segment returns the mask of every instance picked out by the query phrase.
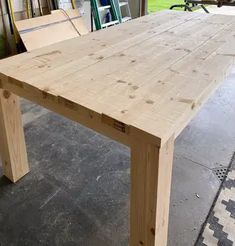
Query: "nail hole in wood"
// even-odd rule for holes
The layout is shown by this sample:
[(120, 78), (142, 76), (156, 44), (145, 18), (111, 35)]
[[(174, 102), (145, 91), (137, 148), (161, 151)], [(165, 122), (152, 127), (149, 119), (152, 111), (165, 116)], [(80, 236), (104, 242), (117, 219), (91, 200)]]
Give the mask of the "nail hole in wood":
[(121, 113), (124, 114), (128, 112), (128, 110), (122, 110)]
[(116, 81), (118, 82), (116, 83), (123, 83), (123, 84), (128, 82), (125, 81), (120, 79)]
[(195, 104), (194, 102), (191, 107), (192, 111), (194, 109), (196, 105)]
[(102, 56), (100, 56), (96, 59), (101, 60), (105, 58)]
[(136, 86), (132, 86), (133, 91), (134, 90), (136, 90), (140, 87)]
[(146, 103), (149, 104), (153, 104), (155, 102), (153, 101), (148, 99), (147, 101), (146, 99)]

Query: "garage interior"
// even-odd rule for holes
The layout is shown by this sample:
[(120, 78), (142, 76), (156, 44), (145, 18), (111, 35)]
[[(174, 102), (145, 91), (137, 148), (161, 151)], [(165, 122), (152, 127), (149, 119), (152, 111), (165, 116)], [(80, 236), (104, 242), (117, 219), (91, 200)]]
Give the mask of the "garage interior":
[[(130, 148), (82, 125), (25, 99), (20, 99), (24, 131), (30, 168), (30, 172), (14, 184), (3, 174), (3, 167), (0, 170), (0, 246), (54, 245), (109, 246), (129, 246), (130, 188)], [(232, 245), (235, 237), (235, 132), (235, 68), (234, 63), (231, 71), (218, 88), (176, 139), (175, 143), (171, 189), (168, 238), (167, 245), (176, 246)], [(35, 41), (34, 31), (31, 22), (19, 22), (38, 19), (46, 16), (46, 1), (41, 1), (44, 15), (40, 17), (40, 8), (35, 2), (34, 16), (25, 19), (24, 1), (13, 1), (14, 10), (13, 29), (18, 33), (16, 38), (9, 25), (9, 15), (5, 1), (0, 0), (2, 7), (1, 15), (4, 21), (0, 25), (0, 33), (3, 39), (8, 40), (0, 46), (0, 73), (5, 60), (20, 53), (30, 53), (58, 42), (66, 42), (50, 30), (50, 38), (47, 44), (48, 32), (42, 33), (41, 39)], [(231, 222), (228, 231), (226, 226), (219, 224), (215, 230), (207, 224), (211, 217), (214, 209), (229, 176), (231, 181), (230, 214)], [(75, 1), (76, 8), (83, 18), (83, 24), (89, 30), (83, 35), (90, 35), (92, 27), (97, 29), (91, 18), (90, 2)], [(142, 1), (130, 0), (129, 3), (132, 20), (128, 20), (128, 24), (149, 14), (148, 2)], [(228, 15), (235, 19), (235, 8), (231, 6), (226, 6), (219, 8), (215, 6), (208, 6), (210, 13), (205, 13), (199, 8), (194, 11), (203, 15), (213, 15), (213, 13), (223, 16)], [(62, 5), (58, 7), (65, 10), (71, 21), (70, 11), (72, 7), (70, 1), (58, 1)], [(61, 29), (65, 40), (72, 38), (84, 38)], [(235, 57), (235, 40), (232, 40), (230, 53)], [(106, 31), (105, 35), (109, 35), (108, 30), (114, 28), (110, 26), (103, 30), (94, 30), (93, 33)], [(217, 239), (206, 239), (209, 230)], [(221, 227), (225, 228), (224, 233), (215, 233)], [(26, 25), (30, 26), (29, 31), (24, 31)], [(157, 16), (161, 11), (152, 14)], [(169, 11), (183, 11), (178, 9)]]

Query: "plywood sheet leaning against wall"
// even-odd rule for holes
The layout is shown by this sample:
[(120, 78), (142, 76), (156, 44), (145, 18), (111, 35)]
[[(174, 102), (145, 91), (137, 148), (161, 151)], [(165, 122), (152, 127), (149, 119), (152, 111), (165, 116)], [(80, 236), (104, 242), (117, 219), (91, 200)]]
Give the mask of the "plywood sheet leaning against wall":
[(21, 38), (27, 50), (30, 51), (56, 43), (73, 38), (87, 34), (89, 32), (81, 15), (77, 9), (73, 10), (66, 10), (60, 9), (54, 11), (49, 15), (18, 21), (15, 24)]

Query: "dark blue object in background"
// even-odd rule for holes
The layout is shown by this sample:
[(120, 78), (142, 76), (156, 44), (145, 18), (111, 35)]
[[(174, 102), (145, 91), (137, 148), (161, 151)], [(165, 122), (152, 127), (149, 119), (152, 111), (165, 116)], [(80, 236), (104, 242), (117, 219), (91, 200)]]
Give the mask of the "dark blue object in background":
[(100, 0), (102, 6), (105, 6), (109, 4), (109, 0)]
[(105, 16), (105, 23), (108, 23), (112, 21), (112, 17), (110, 12), (108, 11)]

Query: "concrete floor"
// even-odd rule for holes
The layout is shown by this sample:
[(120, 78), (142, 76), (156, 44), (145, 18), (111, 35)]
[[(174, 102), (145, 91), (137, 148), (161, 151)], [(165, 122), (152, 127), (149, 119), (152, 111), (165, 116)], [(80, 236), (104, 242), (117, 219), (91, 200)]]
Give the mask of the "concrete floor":
[[(28, 152), (32, 172), (15, 185), (7, 181), (0, 172), (0, 246), (54, 245), (109, 246), (128, 246), (129, 185), (130, 163), (129, 149), (92, 131), (23, 100), (22, 106)], [(235, 148), (235, 70), (177, 139), (175, 151), (170, 212), (169, 239), (168, 246), (185, 246), (194, 245), (202, 225), (208, 213), (220, 184), (213, 171), (215, 167), (228, 166)]]

